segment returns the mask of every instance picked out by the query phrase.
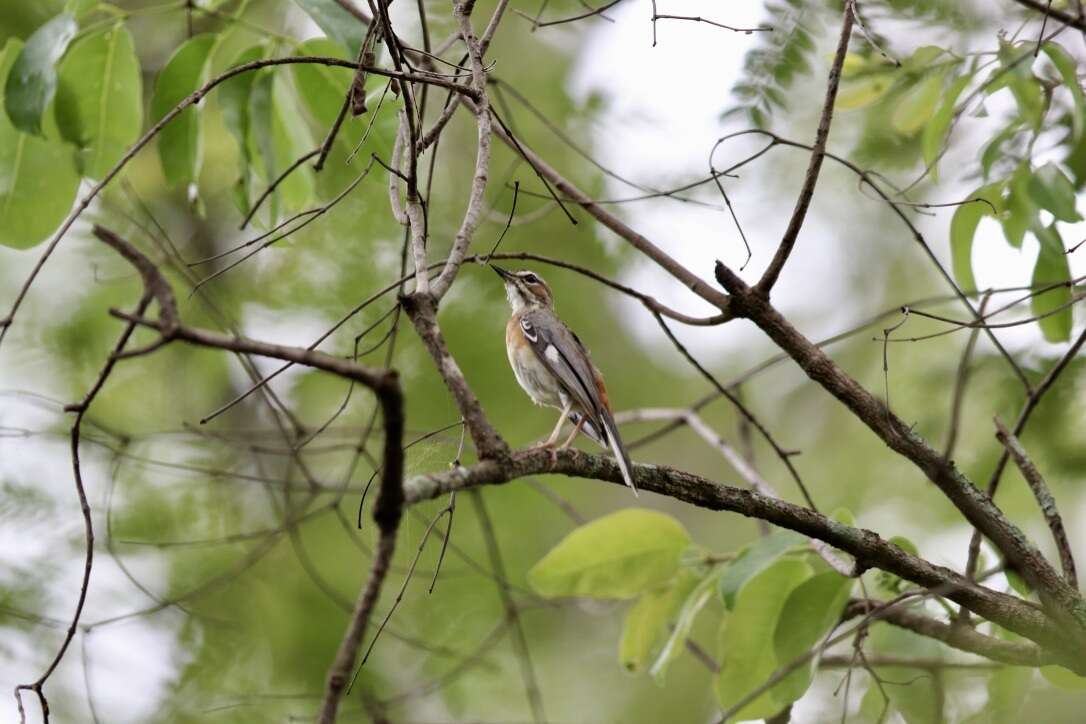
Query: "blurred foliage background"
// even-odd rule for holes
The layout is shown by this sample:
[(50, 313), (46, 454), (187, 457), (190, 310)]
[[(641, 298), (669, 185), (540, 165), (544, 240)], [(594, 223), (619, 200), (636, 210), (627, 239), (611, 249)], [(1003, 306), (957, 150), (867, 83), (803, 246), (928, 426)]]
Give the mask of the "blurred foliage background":
[[(311, 718), (376, 538), (372, 525), (356, 528), (357, 506), (381, 450), (377, 435), (359, 452), (356, 442), (375, 414), (371, 396), (322, 374), (293, 369), (205, 425), (201, 420), (248, 388), (254, 370), (229, 355), (175, 344), (120, 366), (91, 409), (83, 448), (98, 545), (84, 625), (47, 689), (56, 721), (280, 721)], [(379, 167), (318, 220), (226, 272), (232, 257), (195, 265), (344, 190), (374, 154), (390, 153), (397, 102), (389, 97), (359, 153), (348, 159), (369, 118), (350, 120), (320, 174), (305, 169), (241, 232), (237, 226), (270, 170), (319, 145), (338, 99), (319, 92), (348, 85), (351, 73), (285, 67), (264, 73), (274, 149), (236, 141), (222, 89), (200, 106), (197, 165), (167, 172), (154, 144), (138, 154), (65, 239), (32, 291), (0, 354), (0, 689), (34, 679), (50, 659), (67, 625), (82, 569), (82, 525), (71, 485), (63, 404), (83, 397), (122, 327), (106, 310), (134, 306), (141, 286), (127, 265), (87, 233), (93, 220), (127, 236), (168, 271), (187, 322), (303, 346), (399, 275), (403, 232), (389, 213), (386, 174)], [(692, 654), (680, 652), (662, 678), (624, 670), (617, 651), (629, 602), (540, 598), (526, 572), (578, 523), (633, 505), (626, 490), (581, 480), (545, 477), (482, 490), (505, 571), (496, 574), (476, 506), (459, 500), (448, 551), (432, 594), (427, 591), (441, 545), (431, 537), (400, 604), (343, 708), (343, 720), (515, 722), (530, 719), (500, 586), (516, 600), (549, 722), (710, 722), (717, 709), (712, 672)], [(617, 30), (600, 18), (534, 31), (526, 18), (508, 15), (490, 50), (496, 75), (544, 110), (546, 123), (507, 95), (497, 105), (519, 137), (594, 196), (631, 196), (634, 190), (590, 164), (547, 125), (619, 165), (673, 146), (678, 160), (637, 178), (660, 189), (700, 179), (716, 137), (755, 124), (807, 143), (812, 135), (842, 5), (811, 0), (775, 0), (747, 14), (776, 31), (752, 36), (686, 25), (656, 50), (683, 59), (676, 40), (727, 46), (746, 60), (729, 68), (694, 66), (671, 88), (647, 86), (621, 69), (640, 61), (613, 56), (604, 69), (585, 60)], [(856, 35), (830, 148), (907, 186), (933, 158), (924, 136), (953, 81), (1006, 46), (1037, 37), (1039, 20), (1013, 4), (885, 1), (864, 3), (867, 37)], [(848, 509), (862, 527), (909, 538), (929, 561), (961, 568), (970, 530), (944, 497), (786, 361), (757, 373), (737, 389), (788, 450), (821, 511)], [(811, 222), (781, 283), (781, 305), (811, 337), (828, 335), (949, 289), (887, 206), (870, 199), (842, 167), (829, 163), (818, 188)], [(124, 0), (108, 7), (86, 3), (77, 47), (92, 19), (121, 20), (135, 42), (143, 129), (161, 115), (152, 99), (163, 68), (190, 34), (211, 33), (208, 73), (219, 73), (255, 44), (268, 54), (347, 55), (291, 1), (197, 1), (190, 20), (183, 4)], [(1077, 137), (1045, 135), (1075, 125), (1077, 98), (1057, 94), (1032, 127), (1028, 78), (948, 130), (951, 151), (911, 192), (915, 201), (957, 201), (1048, 151), (1072, 186), (1071, 213), (1061, 219), (1042, 204), (1030, 212), (1072, 241), (1084, 235), (1073, 207), (1084, 177), (1074, 173)], [(669, 345), (647, 312), (575, 273), (539, 267), (555, 290), (559, 311), (591, 349), (618, 409), (688, 406), (712, 390)], [(537, 177), (496, 143), (487, 217), (471, 249), (484, 254), (506, 226), (515, 179), (523, 189), (501, 250), (564, 258), (671, 300), (683, 291), (576, 210), (577, 226), (549, 204)], [(886, 671), (891, 721), (1080, 721), (1084, 694), (1055, 687), (1037, 674), (967, 669)], [(509, 370), (503, 345), (507, 309), (501, 285), (488, 269), (469, 263), (442, 306), (440, 320), (449, 345), (496, 427), (516, 447), (544, 438), (555, 418), (529, 404)], [(884, 377), (882, 330), (901, 319), (892, 314), (831, 348), (833, 357), (868, 388), (887, 391), (894, 410), (931, 441), (944, 441), (966, 332), (888, 347), (889, 372)], [(444, 469), (459, 455), (458, 411), (389, 294), (350, 319), (321, 349), (350, 355), (357, 335), (376, 323), (359, 348), (399, 330), (364, 360), (399, 368), (408, 402), (409, 473)], [(1084, 377), (1077, 359), (1041, 405), (1023, 441), (1046, 474), (1082, 554)], [(1019, 382), (983, 335), (972, 363), (955, 458), (974, 480), (986, 480), (998, 454), (990, 417), (1014, 418), (1022, 398)], [(727, 187), (753, 247), (752, 273), (768, 260), (799, 188), (805, 153), (785, 148), (748, 165)], [(692, 205), (667, 198), (614, 207), (634, 223), (676, 231), (653, 240), (682, 258), (742, 261), (741, 242), (711, 183), (687, 194), (712, 208), (693, 229), (681, 221)], [(431, 259), (438, 260), (460, 224), (475, 152), (475, 122), (460, 111), (440, 143), (429, 209)], [(876, 721), (881, 706), (869, 676), (859, 671), (842, 694), (843, 670), (825, 669), (793, 711), (794, 722)], [(999, 222), (978, 216), (963, 253), (979, 287), (1029, 284), (1038, 241), (1009, 252)], [(739, 479), (716, 452), (685, 427), (638, 445), (658, 424), (638, 423), (623, 429), (637, 461), (667, 463), (731, 484)], [(718, 328), (676, 330), (717, 378), (730, 382), (775, 351), (741, 321)], [(702, 137), (660, 128), (652, 144), (614, 146), (630, 133), (614, 110), (624, 102), (681, 109), (686, 93), (712, 99), (715, 133)], [(704, 551), (728, 555), (759, 537), (755, 522), (644, 494), (636, 504), (675, 516)], [(1031, 377), (1041, 376), (1082, 323), (1067, 310), (1064, 332), (1028, 325), (1000, 335)], [(61, 0), (0, 0), (0, 42), (21, 41), (66, 8)], [(444, 501), (410, 511), (379, 613), (389, 610), (429, 520)], [(1018, 472), (1008, 471), (998, 503), (1050, 553), (1042, 521)], [(870, 653), (960, 659), (939, 645), (902, 631), (877, 626), (866, 644)], [(41, 250), (0, 247), (0, 295), (7, 306)], [(953, 208), (907, 211), (950, 267)], [(690, 636), (714, 656), (727, 608), (714, 596), (696, 617)], [(637, 25), (637, 54), (652, 52), (649, 3), (630, 0), (609, 13), (620, 24)], [(791, 501), (801, 497), (769, 447), (755, 437), (749, 446), (760, 471)], [(736, 446), (747, 437), (734, 410), (718, 399), (700, 414)], [(426, 2), (432, 38), (454, 32), (449, 3)], [(392, 9), (403, 36), (420, 45), (415, 7), (401, 0)], [(1077, 68), (1085, 46), (1070, 30), (1060, 40)], [(1020, 122), (992, 151), (990, 178), (979, 154), (1017, 118)], [(546, 18), (580, 14), (582, 3), (549, 2)], [(945, 326), (913, 317), (903, 331), (919, 337)], [(348, 492), (310, 497), (307, 475)], [(61, 68), (60, 98), (66, 71), (78, 87), (85, 65)], [(877, 47), (921, 65), (892, 67)], [(480, 28), (494, 3), (480, 0), (473, 17)], [(102, 175), (84, 156), (77, 167), (91, 179)], [(700, 6), (729, 23), (730, 6)], [(372, 77), (366, 89), (374, 102), (385, 85)], [(915, 55), (931, 44), (945, 50), (942, 58)], [(725, 154), (734, 163), (748, 150), (743, 141)], [(961, 318), (960, 308), (948, 303), (930, 308)], [(224, 272), (193, 293), (193, 283), (217, 271)], [(444, 96), (430, 91), (431, 116)], [(259, 374), (279, 365), (257, 360)]]

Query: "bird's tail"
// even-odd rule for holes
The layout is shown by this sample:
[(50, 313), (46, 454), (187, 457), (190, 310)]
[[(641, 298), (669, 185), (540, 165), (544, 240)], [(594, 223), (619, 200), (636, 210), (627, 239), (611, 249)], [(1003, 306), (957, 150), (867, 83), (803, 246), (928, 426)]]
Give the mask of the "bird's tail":
[(633, 492), (635, 496), (639, 497), (638, 491), (631, 474), (630, 468), (632, 464), (619, 435), (614, 419), (605, 409), (600, 419), (605, 430), (607, 439), (614, 454), (624, 480), (626, 484)]

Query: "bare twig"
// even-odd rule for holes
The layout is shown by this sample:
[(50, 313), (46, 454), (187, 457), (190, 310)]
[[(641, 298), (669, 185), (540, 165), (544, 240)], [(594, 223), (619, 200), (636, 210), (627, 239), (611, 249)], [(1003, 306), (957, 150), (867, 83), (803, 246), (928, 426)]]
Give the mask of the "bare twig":
[(1077, 588), (1077, 578), (1073, 554), (1064, 529), (1063, 523), (1053, 496), (1045, 481), (1016, 436), (1010, 432), (999, 418), (995, 416), (994, 423), (997, 429), (997, 438), (1011, 456), (1027, 482), (1040, 508), (1051, 531), (1053, 539), (1058, 551), (1064, 576), (1070, 586)]
[(787, 261), (805, 221), (826, 152), (826, 148), (841, 72), (847, 52), (853, 24), (852, 3), (845, 3), (841, 31), (827, 82), (826, 93), (809, 163), (800, 194), (776, 253), (756, 286), (758, 293), (768, 296)]

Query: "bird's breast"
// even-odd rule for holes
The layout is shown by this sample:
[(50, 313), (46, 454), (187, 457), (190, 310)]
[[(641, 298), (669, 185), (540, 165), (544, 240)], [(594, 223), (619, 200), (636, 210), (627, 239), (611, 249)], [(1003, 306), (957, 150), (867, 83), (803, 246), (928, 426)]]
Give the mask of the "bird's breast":
[(506, 343), (509, 361), (519, 384), (536, 404), (545, 405), (561, 408), (564, 406), (561, 388), (556, 378), (538, 357), (524, 336), (517, 318), (513, 317), (507, 326)]

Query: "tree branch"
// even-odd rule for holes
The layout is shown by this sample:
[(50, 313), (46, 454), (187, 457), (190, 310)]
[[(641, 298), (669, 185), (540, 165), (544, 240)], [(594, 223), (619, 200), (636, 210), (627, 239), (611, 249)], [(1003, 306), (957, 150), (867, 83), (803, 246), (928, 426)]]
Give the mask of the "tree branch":
[(808, 376), (840, 400), (889, 447), (914, 463), (944, 494), (972, 524), (992, 541), (1016, 568), (1041, 592), (1042, 598), (1057, 616), (1068, 613), (1074, 621), (1066, 621), (1076, 636), (1086, 638), (1086, 606), (1078, 592), (1066, 583), (1018, 528), (1008, 520), (992, 501), (946, 459), (869, 392), (837, 366), (825, 353), (801, 334), (763, 297), (719, 261), (716, 266), (717, 279), (730, 294), (732, 312), (751, 320), (800, 366)]
[(1007, 429), (997, 416), (994, 420), (997, 430), (997, 438), (1014, 460), (1034, 495), (1048, 525), (1059, 554), (1064, 576), (1070, 586), (1077, 588), (1077, 578), (1073, 554), (1058, 510), (1053, 496), (1045, 481), (1016, 436)]
[[(939, 641), (953, 648), (986, 657), (990, 660), (1012, 665), (1036, 667), (1054, 663), (1055, 659), (1034, 644), (1021, 641), (1011, 641), (983, 634), (970, 627), (952, 624), (898, 606), (886, 609), (877, 614), (877, 618), (893, 625)], [(884, 602), (863, 600), (851, 600), (843, 616), (845, 620), (876, 609)]]
[(788, 259), (803, 226), (826, 153), (826, 146), (842, 69), (847, 51), (853, 25), (852, 3), (845, 2), (842, 25), (836, 50), (829, 74), (824, 102), (806, 175), (794, 210), (775, 254), (755, 288), (758, 293), (767, 297)]
[(450, 353), (436, 320), (436, 303), (430, 295), (414, 294), (400, 298), (404, 309), (431, 356), (439, 373), (453, 396), (480, 458), (496, 458), (508, 456), (509, 447), (489, 422), (477, 398), (471, 389), (457, 363)]
[[(848, 526), (806, 508), (745, 489), (724, 485), (690, 473), (664, 466), (634, 464), (632, 471), (637, 487), (706, 509), (736, 512), (821, 540), (855, 557), (867, 565), (891, 572), (924, 588), (937, 589), (949, 599), (1006, 628), (1035, 641), (1053, 652), (1053, 659), (1080, 673), (1086, 672), (1086, 662), (1080, 657), (1081, 649), (1068, 637), (1066, 628), (1051, 621), (1040, 610), (1017, 598), (985, 588), (954, 571), (909, 554), (871, 531)], [(521, 477), (547, 473), (594, 479), (623, 484), (621, 472), (613, 458), (571, 450), (555, 451), (528, 448), (501, 459), (486, 459), (472, 466), (412, 477), (405, 482), (405, 502), (410, 505), (455, 491), (486, 485), (503, 484)]]
[(1041, 13), (1048, 17), (1052, 17), (1063, 24), (1080, 30), (1086, 33), (1086, 19), (1052, 7), (1050, 0), (1046, 3), (1039, 0), (1015, 0), (1018, 4)]

